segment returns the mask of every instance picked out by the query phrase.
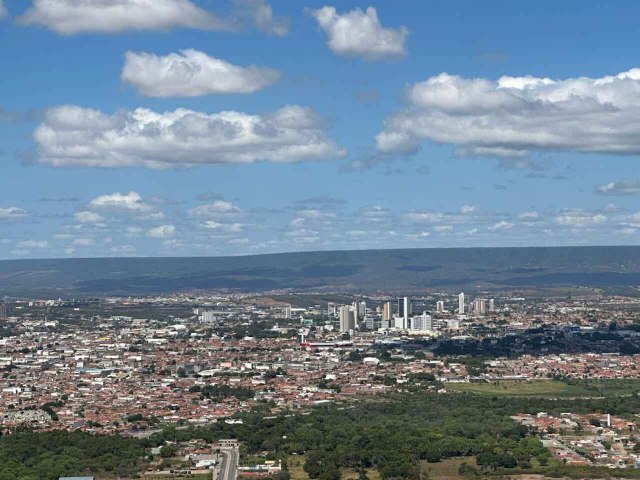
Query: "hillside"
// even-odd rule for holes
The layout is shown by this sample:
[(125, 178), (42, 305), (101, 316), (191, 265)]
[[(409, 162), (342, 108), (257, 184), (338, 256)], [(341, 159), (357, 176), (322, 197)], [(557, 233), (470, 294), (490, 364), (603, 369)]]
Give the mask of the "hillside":
[(293, 253), (235, 257), (50, 259), (42, 260), (14, 260), (0, 261), (0, 294), (23, 295), (55, 295), (142, 294), (202, 289), (230, 289), (240, 291), (258, 291), (278, 289), (349, 290), (370, 291), (382, 289), (388, 291), (413, 291), (427, 289), (456, 289), (464, 287), (494, 288), (501, 287), (549, 287), (578, 285), (599, 287), (640, 285), (640, 247), (558, 247), (554, 248), (477, 248), (340, 251)]

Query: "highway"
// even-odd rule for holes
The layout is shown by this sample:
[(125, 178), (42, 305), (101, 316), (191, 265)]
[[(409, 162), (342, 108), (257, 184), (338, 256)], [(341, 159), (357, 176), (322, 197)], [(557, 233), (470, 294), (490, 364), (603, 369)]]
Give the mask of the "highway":
[(216, 480), (237, 480), (237, 471), (239, 460), (239, 451), (235, 448), (222, 448), (220, 450), (221, 460)]

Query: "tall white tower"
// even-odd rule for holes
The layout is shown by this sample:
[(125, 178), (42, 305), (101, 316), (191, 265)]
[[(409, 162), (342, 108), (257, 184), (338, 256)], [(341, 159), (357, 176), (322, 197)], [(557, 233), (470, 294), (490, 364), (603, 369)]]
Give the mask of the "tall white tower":
[(465, 302), (464, 293), (460, 293), (459, 296), (459, 302), (458, 313), (460, 314), (464, 314), (465, 312)]

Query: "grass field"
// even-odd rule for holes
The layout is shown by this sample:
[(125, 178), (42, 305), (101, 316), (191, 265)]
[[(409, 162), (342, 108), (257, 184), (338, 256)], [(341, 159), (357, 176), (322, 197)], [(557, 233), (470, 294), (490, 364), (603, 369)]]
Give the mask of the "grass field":
[(457, 457), (443, 460), (437, 463), (421, 462), (422, 471), (428, 475), (428, 478), (434, 478), (444, 480), (458, 480), (466, 478), (458, 474), (458, 469), (463, 462), (476, 467), (477, 465), (474, 457)]
[(570, 384), (562, 381), (550, 380), (539, 380), (535, 381), (483, 383), (447, 384), (446, 388), (450, 390), (488, 396), (497, 396), (501, 395), (512, 396), (559, 397), (565, 398), (570, 397), (592, 397), (629, 395), (640, 390), (640, 380), (580, 381)]

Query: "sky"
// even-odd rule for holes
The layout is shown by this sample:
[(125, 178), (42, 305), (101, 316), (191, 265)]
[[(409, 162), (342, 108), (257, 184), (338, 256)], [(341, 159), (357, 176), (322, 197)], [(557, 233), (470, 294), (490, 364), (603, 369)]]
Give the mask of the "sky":
[(639, 2), (473, 1), (326, 2), (279, 0), (0, 0), (0, 259), (67, 257), (240, 255), (294, 251), (387, 248), (595, 245), (637, 245), (640, 239), (640, 59), (636, 45)]

